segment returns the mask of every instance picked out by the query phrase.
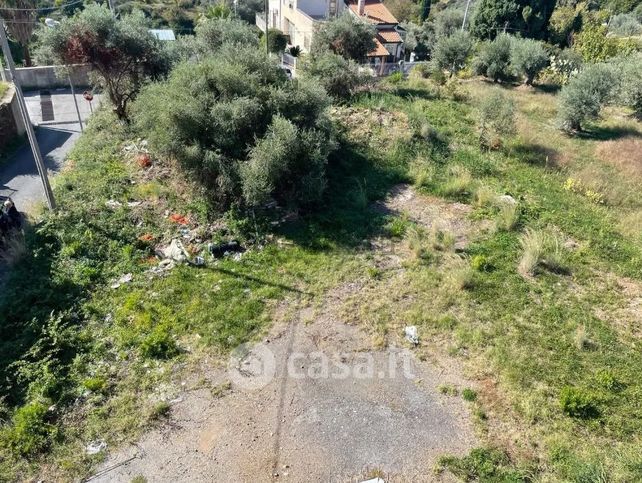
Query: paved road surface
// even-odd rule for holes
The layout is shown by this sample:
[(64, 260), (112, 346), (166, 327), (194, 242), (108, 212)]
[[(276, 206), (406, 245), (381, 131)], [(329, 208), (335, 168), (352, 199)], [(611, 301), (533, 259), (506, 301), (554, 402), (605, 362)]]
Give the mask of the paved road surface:
[[(54, 119), (50, 121), (43, 121), (43, 110), (47, 113), (47, 105), (41, 105), (41, 97), (40, 92), (31, 92), (25, 93), (26, 102), (32, 122), (37, 125), (36, 134), (50, 176), (55, 175), (62, 167), (67, 154), (80, 135), (80, 127), (77, 121), (77, 116), (72, 97), (69, 90), (50, 90), (53, 109)], [(7, 162), (0, 166), (0, 197), (11, 196), (21, 211), (31, 211), (38, 203), (45, 202), (43, 189), (29, 144), (26, 140), (24, 145), (19, 148)], [(82, 119), (86, 120), (90, 114), (89, 104), (77, 93), (78, 101)], [(97, 107), (97, 99), (93, 104)]]

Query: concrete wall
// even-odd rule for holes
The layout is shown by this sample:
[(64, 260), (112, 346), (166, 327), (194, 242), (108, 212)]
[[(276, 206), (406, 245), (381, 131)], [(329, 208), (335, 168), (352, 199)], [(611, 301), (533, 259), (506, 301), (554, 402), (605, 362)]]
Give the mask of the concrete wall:
[(16, 138), (25, 134), (26, 130), (21, 118), (17, 98), (13, 86), (10, 86), (8, 90), (0, 100), (0, 150), (16, 139)]
[[(64, 87), (69, 87), (69, 82), (65, 74), (60, 79), (56, 74), (54, 66), (37, 66), (39, 67), (19, 68), (16, 69), (16, 76), (22, 87), (23, 91), (49, 89)], [(89, 78), (89, 66), (85, 65), (76, 65), (71, 67), (71, 77), (75, 87), (87, 87), (91, 85)]]

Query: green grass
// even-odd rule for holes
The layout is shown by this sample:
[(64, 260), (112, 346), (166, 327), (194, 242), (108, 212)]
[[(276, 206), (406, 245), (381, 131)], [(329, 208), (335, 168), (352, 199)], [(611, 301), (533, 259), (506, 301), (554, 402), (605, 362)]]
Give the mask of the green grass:
[[(70, 156), (74, 166), (55, 179), (60, 211), (45, 216), (26, 236), (30, 252), (12, 271), (0, 299), (0, 419), (0, 479), (28, 478), (42, 465), (51, 465), (54, 480), (85, 477), (101, 456), (84, 456), (83, 445), (100, 437), (112, 447), (134, 438), (172, 409), (149, 396), (177, 370), (189, 371), (203, 355), (222, 356), (240, 343), (259, 337), (271, 324), (274, 307), (282, 301), (313, 300), (340, 283), (363, 276), (368, 282), (357, 298), (347, 301), (343, 311), (383, 341), (403, 325), (419, 325), (426, 340), (437, 339), (473, 378), (498, 384), (494, 393), (481, 384), (461, 392), (476, 411), (481, 441), (485, 445), (463, 458), (444, 458), (441, 466), (462, 478), (486, 481), (597, 481), (606, 474), (614, 481), (641, 480), (642, 382), (639, 378), (642, 356), (634, 336), (621, 330), (607, 316), (628, 304), (615, 282), (617, 276), (642, 280), (642, 248), (640, 240), (617, 231), (622, 205), (596, 203), (589, 196), (564, 188), (568, 177), (598, 162), (591, 153), (599, 139), (559, 139), (547, 122), (552, 115), (550, 94), (535, 93), (516, 106), (542, 142), (562, 143), (577, 161), (560, 168), (539, 161), (541, 150), (521, 137), (507, 140), (502, 151), (479, 151), (474, 94), (455, 101), (447, 90), (426, 83), (402, 81), (384, 91), (361, 95), (354, 106), (404, 112), (414, 133), (411, 141), (372, 145), (344, 141), (330, 162), (328, 191), (323, 207), (271, 232), (261, 218), (257, 225), (237, 213), (226, 217), (229, 232), (217, 231), (216, 238), (254, 237), (279, 239), (247, 252), (239, 261), (225, 260), (201, 268), (180, 266), (162, 278), (147, 278), (152, 246), (137, 240), (144, 232), (164, 240), (178, 229), (167, 221), (163, 211), (190, 213), (202, 224), (209, 222), (207, 203), (196, 194), (175, 189), (170, 179), (142, 180), (137, 166), (122, 162), (121, 146), (129, 134), (104, 113), (94, 119)], [(471, 239), (464, 253), (454, 253), (452, 234), (423, 232), (404, 216), (390, 217), (373, 212), (368, 205), (382, 198), (395, 183), (416, 181), (417, 190), (473, 206), (470, 222), (487, 221), (492, 228)], [(411, 246), (402, 270), (393, 273), (374, 267), (363, 250), (363, 242), (376, 234)], [(555, 259), (563, 260), (563, 271), (549, 263), (551, 248), (538, 252), (535, 268), (525, 276), (518, 271), (525, 233), (545, 233), (556, 240)], [(495, 448), (494, 432), (508, 424), (519, 448)], [(515, 213), (501, 213), (492, 193), (512, 195), (520, 204)], [(143, 208), (106, 209), (108, 200), (148, 200)], [(618, 131), (617, 121), (607, 120), (593, 128), (604, 137)], [(133, 273), (133, 282), (111, 290), (110, 283), (124, 273)], [(639, 196), (625, 196), (628, 209), (642, 209)], [(578, 244), (574, 249), (563, 246), (568, 237)], [(485, 85), (470, 84), (466, 89), (483, 90)], [(443, 388), (444, 394), (456, 394), (456, 389)]]
[(0, 98), (2, 98), (8, 89), (9, 88), (9, 84), (5, 82), (0, 81)]

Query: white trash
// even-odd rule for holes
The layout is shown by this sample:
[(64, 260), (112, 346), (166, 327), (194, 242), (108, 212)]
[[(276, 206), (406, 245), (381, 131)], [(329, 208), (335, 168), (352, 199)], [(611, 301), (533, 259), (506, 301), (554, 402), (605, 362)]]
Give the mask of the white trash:
[(415, 345), (418, 345), (419, 342), (418, 331), (416, 326), (407, 326), (404, 330), (405, 338), (409, 341)]

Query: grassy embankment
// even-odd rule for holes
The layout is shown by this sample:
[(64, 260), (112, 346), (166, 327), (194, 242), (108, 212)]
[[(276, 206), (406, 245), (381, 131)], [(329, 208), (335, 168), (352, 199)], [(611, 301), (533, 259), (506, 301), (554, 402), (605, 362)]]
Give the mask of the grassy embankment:
[[(84, 445), (99, 438), (113, 445), (133, 437), (164, 414), (179, 382), (204, 357), (220, 357), (237, 344), (257, 336), (269, 325), (271, 310), (282, 299), (309, 301), (345, 280), (359, 278), (367, 281), (363, 294), (346, 302), (345, 311), (372, 333), (373, 344), (384, 345), (404, 324), (417, 324), (423, 340), (437, 342), (418, 351), (443, 350), (460, 361), (465, 371), (479, 383), (474, 403), (481, 439), (501, 452), (477, 451), (464, 460), (444, 460), (444, 464), (461, 476), (516, 480), (534, 477), (575, 481), (631, 481), (642, 477), (639, 435), (642, 424), (639, 329), (623, 284), (633, 290), (642, 279), (642, 242), (634, 227), (642, 211), (641, 195), (627, 167), (608, 163), (608, 151), (640, 136), (639, 125), (615, 111), (577, 140), (565, 137), (554, 128), (554, 96), (545, 92), (504, 89), (519, 104), (519, 133), (496, 152), (478, 148), (475, 104), (490, 87), (478, 82), (465, 84), (469, 95), (460, 98), (425, 81), (411, 81), (358, 98), (353, 106), (372, 110), (372, 123), (364, 137), (349, 123), (345, 136), (353, 141), (333, 157), (325, 208), (275, 230), (230, 215), (214, 226), (207, 225), (207, 203), (164, 162), (145, 173), (120, 151), (128, 135), (107, 116), (98, 117), (72, 153), (69, 169), (55, 180), (61, 211), (44, 217), (27, 235), (32, 254), (14, 265), (0, 303), (5, 320), (0, 327), (3, 413), (6, 424), (0, 435), (0, 477), (25, 476), (45, 467), (48, 474), (63, 477), (82, 475), (101, 456), (83, 456)], [(420, 191), (474, 205), (472, 220), (490, 220), (498, 226), (471, 240), (464, 254), (443, 254), (451, 248), (437, 247), (404, 216), (392, 220), (373, 212), (369, 205), (400, 181), (414, 182)], [(167, 241), (181, 229), (167, 220), (166, 211), (191, 214), (193, 227), (213, 229), (215, 240), (233, 236), (266, 241), (264, 249), (253, 248), (238, 261), (224, 260), (201, 268), (181, 266), (164, 277), (148, 277), (152, 244), (138, 238), (150, 233), (156, 241)], [(381, 232), (404, 240), (412, 249), (401, 271), (374, 270), (362, 241)], [(559, 243), (543, 248), (533, 274), (520, 273), (521, 241), (529, 229)], [(398, 136), (375, 121), (380, 112), (406, 115), (413, 134)], [(508, 193), (520, 202), (514, 216), (501, 211), (493, 198)], [(111, 290), (110, 283), (124, 273), (133, 273), (133, 282)], [(451, 259), (458, 259), (459, 283), (451, 283)], [(113, 198), (124, 205), (109, 210), (104, 203)], [(140, 206), (128, 207), (126, 201), (144, 201)], [(338, 117), (350, 116), (342, 107)]]

